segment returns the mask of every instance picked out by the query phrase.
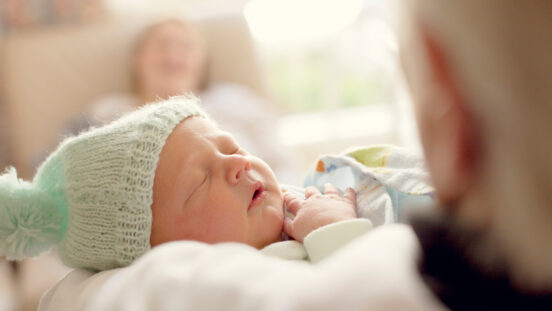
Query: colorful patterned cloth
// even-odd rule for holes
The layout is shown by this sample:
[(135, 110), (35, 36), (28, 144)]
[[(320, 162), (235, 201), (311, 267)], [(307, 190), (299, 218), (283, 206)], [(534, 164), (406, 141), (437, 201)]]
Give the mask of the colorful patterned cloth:
[(374, 226), (395, 222), (399, 219), (405, 206), (432, 203), (434, 190), (429, 184), (429, 177), (422, 158), (402, 148), (390, 145), (375, 145), (367, 147), (356, 148), (337, 156), (329, 155), (322, 156), (309, 171), (305, 180), (304, 186), (314, 186), (322, 190), (325, 183), (330, 183), (334, 185), (342, 192), (349, 187), (353, 188), (357, 194), (357, 208), (358, 216), (370, 219)]

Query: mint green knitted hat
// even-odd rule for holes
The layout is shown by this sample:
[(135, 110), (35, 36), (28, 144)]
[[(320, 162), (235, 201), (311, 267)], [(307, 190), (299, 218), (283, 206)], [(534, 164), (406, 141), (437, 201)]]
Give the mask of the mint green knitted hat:
[(105, 126), (92, 129), (77, 136), (66, 139), (60, 145), (39, 168), (32, 182), (18, 180), (15, 169), (10, 169), (0, 177), (0, 256), (18, 260), (27, 257), (35, 256), (56, 246), (63, 262), (71, 267), (102, 270), (125, 266), (150, 249), (149, 241), (152, 221), (151, 205), (153, 200), (153, 183), (159, 156), (167, 138), (179, 122), (190, 116), (205, 116), (195, 98), (180, 96), (158, 103), (148, 105)]

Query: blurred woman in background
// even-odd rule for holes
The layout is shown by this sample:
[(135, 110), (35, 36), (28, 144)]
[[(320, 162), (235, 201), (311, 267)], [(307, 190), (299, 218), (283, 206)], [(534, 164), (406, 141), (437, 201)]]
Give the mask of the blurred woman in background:
[(203, 39), (195, 25), (181, 20), (172, 19), (155, 24), (144, 31), (138, 40), (133, 61), (132, 81), (135, 94), (142, 103), (154, 101), (158, 97), (168, 97), (186, 91), (196, 93), (203, 91), (205, 86), (205, 78), (206, 56)]
[(99, 99), (90, 105), (84, 113), (84, 120), (81, 116), (67, 128), (72, 135), (90, 126), (105, 124), (115, 119), (122, 114), (129, 112), (140, 106), (157, 99), (178, 95), (191, 93), (200, 98), (205, 109), (220, 125), (224, 129), (232, 133), (247, 150), (264, 158), (273, 169), (280, 180), (290, 183), (297, 182), (289, 152), (285, 152), (277, 138), (273, 127), (266, 126), (275, 124), (277, 113), (271, 109), (269, 102), (243, 86), (229, 83), (207, 84), (206, 74), (208, 65), (205, 43), (199, 29), (193, 22), (176, 19), (170, 19), (151, 25), (138, 38), (133, 55), (131, 73), (132, 93), (110, 94)]

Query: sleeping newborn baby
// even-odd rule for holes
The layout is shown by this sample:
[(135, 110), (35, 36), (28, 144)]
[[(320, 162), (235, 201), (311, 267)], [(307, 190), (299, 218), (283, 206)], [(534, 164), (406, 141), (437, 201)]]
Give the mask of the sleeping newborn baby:
[[(311, 232), (328, 225), (357, 218), (355, 192), (349, 187), (342, 196), (335, 186), (327, 184), (323, 196), (315, 187), (308, 187), (305, 192), (306, 200), (289, 192), (284, 195), (270, 167), (262, 160), (242, 149), (230, 134), (219, 129), (210, 120), (200, 117), (190, 117), (177, 125), (166, 141), (160, 156), (155, 176), (152, 210), (153, 220), (150, 241), (152, 246), (176, 240), (194, 240), (208, 243), (229, 242), (241, 242), (260, 249), (283, 239), (282, 231), (297, 241), (302, 242)], [(369, 219), (355, 220), (331, 229), (326, 229), (323, 235), (327, 238), (329, 234), (342, 242), (351, 238), (351, 230), (357, 235), (371, 228)], [(307, 255), (295, 241), (265, 249), (268, 253), (286, 258), (305, 259)], [(317, 254), (334, 243), (322, 244), (313, 235), (307, 244)], [(284, 216), (284, 203), (295, 216), (293, 219)]]
[[(327, 167), (320, 161), (312, 178), (314, 184), (331, 175), (340, 184), (344, 194), (331, 184), (323, 185), (324, 195), (316, 188), (280, 187), (267, 163), (241, 149), (231, 135), (219, 129), (198, 106), (195, 99), (183, 96), (148, 105), (105, 126), (94, 128), (65, 140), (39, 168), (32, 182), (19, 180), (13, 168), (0, 177), (0, 256), (15, 259), (35, 256), (55, 246), (63, 262), (71, 267), (95, 270), (105, 270), (129, 265), (151, 248), (170, 241), (191, 240), (208, 243), (231, 242), (245, 243), (266, 253), (284, 258), (318, 261), (372, 227), (370, 216), (377, 222), (378, 198), (369, 196), (394, 188), (391, 180), (386, 183), (385, 176), (399, 176), (377, 168), (382, 177), (362, 171), (372, 166), (373, 151), (346, 158), (328, 159)], [(357, 218), (356, 202), (370, 208), (359, 209), (363, 218)], [(383, 210), (393, 210), (384, 199)], [(358, 198), (348, 185), (357, 188)], [(391, 196), (402, 198), (400, 191)], [(377, 179), (379, 187), (371, 185)], [(340, 166), (347, 169), (344, 176)], [(286, 205), (289, 217), (285, 217)]]
[[(32, 182), (18, 180), (14, 168), (0, 177), (0, 254), (12, 259), (34, 256), (56, 246), (61, 259), (71, 267), (101, 270), (126, 266), (151, 248), (167, 242), (179, 240), (194, 240), (208, 243), (229, 242), (244, 243), (260, 249), (283, 239), (282, 230), (300, 242), (288, 242), (275, 253), (292, 253), (294, 258), (307, 259), (307, 252), (297, 252), (298, 246), (312, 231), (330, 224), (355, 219), (355, 193), (349, 189), (342, 197), (335, 188), (328, 186), (326, 195), (322, 195), (312, 188), (307, 189), (306, 200), (288, 194), (284, 197), (271, 169), (260, 159), (240, 148), (231, 135), (217, 128), (190, 97), (175, 97), (163, 102), (149, 105), (103, 127), (95, 128), (65, 140), (41, 166)], [(297, 215), (294, 220), (284, 220), (284, 200), (288, 202), (289, 210)], [(371, 224), (365, 219), (362, 227), (367, 230)]]

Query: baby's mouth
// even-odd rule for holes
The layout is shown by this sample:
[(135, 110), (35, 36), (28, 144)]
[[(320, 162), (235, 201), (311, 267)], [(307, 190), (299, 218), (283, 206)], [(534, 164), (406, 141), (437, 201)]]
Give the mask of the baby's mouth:
[(249, 210), (260, 204), (266, 197), (267, 195), (266, 191), (265, 191), (263, 183), (260, 181), (256, 181), (253, 185), (253, 191), (251, 201), (249, 205), (248, 210)]

